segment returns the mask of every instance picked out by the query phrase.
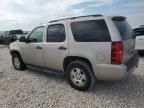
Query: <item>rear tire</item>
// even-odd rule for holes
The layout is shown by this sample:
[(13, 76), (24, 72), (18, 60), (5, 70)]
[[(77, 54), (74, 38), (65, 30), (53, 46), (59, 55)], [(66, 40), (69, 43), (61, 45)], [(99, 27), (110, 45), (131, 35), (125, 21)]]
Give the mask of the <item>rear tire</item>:
[(24, 64), (23, 60), (22, 60), (20, 55), (16, 53), (15, 53), (13, 54), (12, 55), (12, 61), (13, 65), (16, 70), (25, 70), (26, 68), (25, 64)]
[(90, 89), (94, 86), (95, 82), (95, 76), (91, 67), (89, 64), (83, 61), (75, 61), (71, 63), (70, 63), (67, 68), (66, 73), (67, 78), (68, 82), (70, 85), (72, 87), (76, 89), (81, 91), (85, 91)]

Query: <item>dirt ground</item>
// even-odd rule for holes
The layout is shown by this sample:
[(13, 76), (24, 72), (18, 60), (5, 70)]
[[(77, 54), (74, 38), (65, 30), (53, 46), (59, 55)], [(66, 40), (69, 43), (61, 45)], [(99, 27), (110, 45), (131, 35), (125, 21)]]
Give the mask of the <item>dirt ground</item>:
[(24, 71), (16, 71), (13, 67), (11, 61), (11, 56), (10, 56), (8, 48), (5, 46), (0, 45), (0, 108), (54, 108), (52, 107), (61, 108), (98, 108), (102, 107), (107, 108), (105, 107), (114, 108), (143, 108), (144, 106), (144, 58), (140, 57), (139, 67), (138, 68), (132, 75), (127, 78), (120, 81), (97, 81), (94, 88), (91, 91), (83, 92), (78, 91), (71, 88), (63, 76), (52, 75), (47, 73), (42, 72), (28, 69)]

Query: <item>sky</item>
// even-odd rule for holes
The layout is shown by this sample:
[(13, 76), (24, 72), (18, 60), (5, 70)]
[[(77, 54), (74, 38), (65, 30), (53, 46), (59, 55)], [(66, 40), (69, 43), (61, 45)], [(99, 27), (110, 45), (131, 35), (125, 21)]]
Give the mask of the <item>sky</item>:
[(10, 30), (13, 29), (17, 29), (30, 30), (35, 27), (41, 24), (44, 24), (52, 20), (70, 17), (77, 16), (100, 14), (105, 15), (121, 15), (126, 16), (129, 22), (133, 28), (137, 27), (141, 25), (144, 25), (144, 0), (0, 0), (0, 31)]

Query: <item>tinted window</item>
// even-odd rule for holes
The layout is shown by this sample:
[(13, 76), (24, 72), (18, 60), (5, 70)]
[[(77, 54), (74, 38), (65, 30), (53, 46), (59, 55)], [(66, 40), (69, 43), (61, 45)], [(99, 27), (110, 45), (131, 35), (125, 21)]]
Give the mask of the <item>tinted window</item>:
[(47, 42), (63, 42), (65, 39), (65, 32), (64, 25), (58, 24), (56, 25), (52, 25), (48, 27), (47, 34)]
[(92, 21), (87, 21), (73, 22), (71, 25), (73, 35), (75, 40), (79, 42), (107, 42), (111, 41), (110, 36), (108, 30), (108, 29), (104, 20), (90, 20)]
[(12, 30), (11, 32), (10, 30), (10, 35), (21, 34), (23, 34), (23, 31), (21, 30)]
[(9, 37), (9, 32), (4, 32), (4, 36), (3, 34), (4, 37)]
[(114, 21), (114, 22), (118, 29), (123, 40), (125, 40), (131, 38), (132, 38), (133, 34), (134, 35), (131, 27), (126, 20), (121, 20), (123, 21)]
[(138, 28), (134, 29), (135, 35), (138, 36), (144, 35), (144, 27), (142, 28)]
[(44, 27), (39, 27), (35, 29), (30, 33), (29, 38), (29, 40), (31, 40), (35, 39), (37, 43), (38, 42), (42, 42), (43, 39)]

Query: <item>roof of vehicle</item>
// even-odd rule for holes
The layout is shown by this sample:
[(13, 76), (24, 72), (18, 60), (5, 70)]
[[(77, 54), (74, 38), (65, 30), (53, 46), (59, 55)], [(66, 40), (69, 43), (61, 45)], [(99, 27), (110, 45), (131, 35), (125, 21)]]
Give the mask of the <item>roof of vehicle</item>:
[(132, 29), (135, 31), (144, 31), (144, 27), (141, 27), (137, 28)]
[[(50, 21), (49, 23), (57, 22), (60, 21), (69, 20), (70, 19), (71, 20), (83, 18), (92, 17), (107, 17), (100, 14), (95, 14), (97, 15), (92, 15), (80, 16), (67, 18), (55, 20)], [(123, 16), (106, 16), (109, 17), (113, 18), (113, 20), (118, 20), (119, 21), (127, 18)]]
[(139, 28), (144, 27), (144, 25), (140, 25), (142, 26), (139, 26)]
[(73, 20), (74, 19), (87, 17), (100, 17), (104, 15), (98, 14), (96, 15), (91, 15), (83, 16), (73, 17), (61, 19), (50, 21), (49, 23), (60, 21), (69, 19)]
[(12, 31), (23, 31), (21, 29), (17, 29), (15, 30), (9, 30)]

